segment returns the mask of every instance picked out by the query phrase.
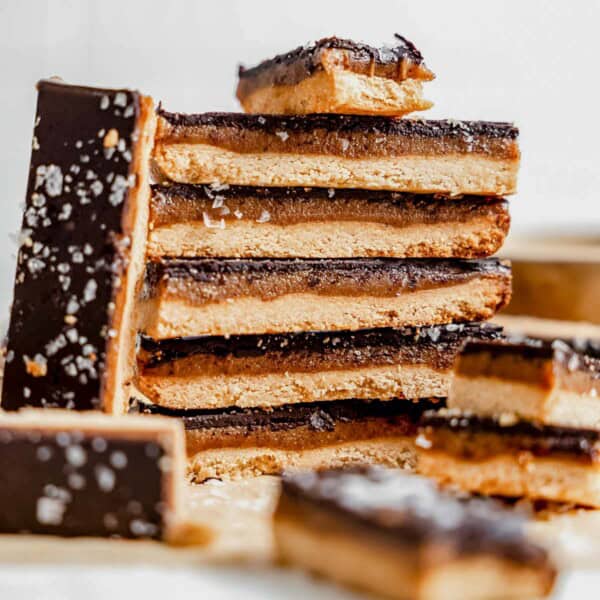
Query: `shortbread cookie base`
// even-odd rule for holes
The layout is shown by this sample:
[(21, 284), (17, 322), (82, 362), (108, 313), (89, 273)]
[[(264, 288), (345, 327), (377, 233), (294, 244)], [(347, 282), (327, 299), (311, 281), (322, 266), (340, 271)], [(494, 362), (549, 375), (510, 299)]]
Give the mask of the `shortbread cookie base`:
[(289, 294), (268, 300), (253, 297), (233, 298), (228, 301), (197, 305), (180, 298), (154, 298), (142, 301), (139, 306), (140, 328), (155, 339), (208, 334), (220, 335), (290, 331), (361, 329), (380, 327), (393, 327), (487, 320), (508, 301), (510, 285), (507, 281), (483, 278), (441, 288), (407, 292), (395, 297), (354, 296), (324, 296), (308, 293)]
[(469, 492), (510, 497), (523, 497), (569, 503), (600, 508), (600, 469), (593, 463), (560, 457), (538, 457), (526, 452), (510, 454), (503, 453), (483, 460), (468, 460), (440, 450), (429, 449), (419, 452), (418, 469), (420, 473), (433, 478), (444, 484), (458, 487)]
[(495, 316), (492, 322), (503, 327), (509, 335), (521, 335), (537, 337), (545, 339), (570, 339), (574, 338), (591, 339), (600, 339), (600, 325), (595, 325), (589, 322), (581, 321), (569, 321), (539, 318), (523, 315), (513, 315), (505, 314), (503, 310), (503, 313)]
[(148, 256), (156, 258), (167, 256), (177, 256), (278, 257), (332, 258), (361, 256), (377, 257), (417, 258), (421, 257), (476, 258), (490, 256), (501, 247), (507, 233), (508, 221), (505, 225), (492, 218), (480, 218), (464, 223), (445, 223), (399, 227), (382, 223), (341, 220), (324, 222), (308, 222), (291, 225), (281, 225), (247, 220), (242, 217), (238, 220), (225, 222), (217, 217), (204, 222), (177, 223), (153, 228), (149, 233), (148, 246)]
[(317, 470), (371, 464), (414, 469), (415, 463), (415, 451), (412, 437), (399, 436), (395, 438), (384, 437), (365, 440), (356, 439), (303, 450), (272, 447), (225, 448), (205, 450), (189, 456), (188, 468), (191, 479), (198, 482), (213, 478), (224, 479), (237, 479), (272, 474), (279, 474), (284, 471), (299, 470)]
[(434, 104), (423, 98), (422, 82), (415, 79), (407, 79), (399, 81), (385, 77), (373, 76), (341, 70), (319, 71), (293, 85), (274, 85), (258, 88), (246, 95), (240, 95), (238, 89), (238, 98), (245, 112), (249, 113), (290, 114), (332, 113), (401, 116), (416, 111), (426, 110)]
[(316, 521), (301, 521), (290, 514), (277, 512), (275, 517), (275, 538), (279, 559), (342, 583), (390, 598), (401, 600), (473, 600), (497, 598), (498, 590), (502, 589), (502, 597), (516, 600), (544, 596), (551, 590), (553, 577), (545, 570), (521, 565), (510, 560), (482, 555), (441, 561), (437, 566), (419, 567), (417, 551), (409, 546), (394, 546), (366, 539), (349, 531), (331, 530)]
[(496, 157), (473, 154), (418, 155), (410, 154), (395, 157), (359, 158), (347, 158), (343, 155), (260, 152), (241, 153), (202, 143), (165, 142), (158, 139), (155, 148), (154, 157), (163, 174), (169, 179), (183, 183), (210, 183), (216, 181), (229, 184), (264, 186), (313, 186), (343, 188), (377, 189), (420, 193), (468, 194), (502, 196), (516, 192), (516, 182), (519, 165), (519, 157)]
[(137, 377), (137, 387), (153, 403), (167, 408), (182, 409), (207, 409), (211, 408), (269, 406), (350, 398), (375, 399), (445, 397), (448, 393), (451, 374), (448, 369), (437, 369), (424, 365), (393, 365), (387, 366), (300, 372), (270, 373), (253, 375), (249, 374), (176, 377), (147, 375), (143, 373)]

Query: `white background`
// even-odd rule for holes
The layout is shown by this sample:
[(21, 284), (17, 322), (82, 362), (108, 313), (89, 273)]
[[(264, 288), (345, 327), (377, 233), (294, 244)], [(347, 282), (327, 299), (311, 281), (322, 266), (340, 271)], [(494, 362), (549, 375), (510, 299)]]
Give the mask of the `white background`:
[(519, 195), (513, 199), (513, 230), (518, 231), (543, 228), (600, 231), (600, 136), (598, 59), (600, 55), (600, 1), (517, 0), (497, 2), (474, 0), (53, 0), (0, 0), (0, 171), (2, 212), (0, 222), (0, 322), (11, 295), (14, 249), (7, 236), (20, 225), (20, 204), (24, 196), (35, 102), (34, 84), (39, 78), (58, 75), (71, 82), (95, 85), (136, 87), (164, 102), (167, 109), (186, 111), (237, 110), (234, 94), (238, 62), (251, 65), (264, 58), (325, 35), (347, 36), (377, 44), (390, 41), (396, 30), (415, 42), (438, 77), (426, 90), (436, 103), (431, 116), (514, 121), (521, 127), (523, 156)]

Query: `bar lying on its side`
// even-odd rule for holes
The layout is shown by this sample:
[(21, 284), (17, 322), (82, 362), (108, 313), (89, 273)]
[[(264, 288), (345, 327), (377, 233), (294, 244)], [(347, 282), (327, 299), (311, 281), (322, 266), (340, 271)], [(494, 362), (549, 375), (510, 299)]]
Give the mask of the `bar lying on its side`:
[(129, 395), (126, 391), (135, 361), (135, 340), (134, 305), (143, 277), (149, 201), (149, 162), (154, 133), (155, 117), (151, 99), (129, 90), (111, 90), (71, 86), (55, 81), (43, 81), (38, 84), (39, 92), (26, 202), (22, 225), (7, 350), (1, 407), (5, 410), (15, 410), (25, 406), (70, 408), (84, 410), (98, 408), (117, 413), (125, 411)]

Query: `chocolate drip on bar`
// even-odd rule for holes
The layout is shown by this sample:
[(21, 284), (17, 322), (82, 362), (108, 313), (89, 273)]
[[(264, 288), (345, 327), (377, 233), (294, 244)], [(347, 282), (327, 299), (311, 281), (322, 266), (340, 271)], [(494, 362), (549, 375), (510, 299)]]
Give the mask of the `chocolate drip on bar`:
[(434, 139), (447, 138), (469, 139), (472, 147), (475, 142), (474, 137), (480, 137), (503, 140), (517, 140), (519, 133), (518, 127), (506, 122), (404, 119), (375, 116), (327, 114), (314, 114), (302, 116), (270, 115), (256, 115), (240, 113), (221, 113), (217, 112), (196, 114), (170, 113), (159, 107), (158, 114), (175, 129), (166, 132), (165, 138), (180, 137), (185, 141), (185, 127), (231, 128), (238, 131), (251, 130), (274, 134), (278, 132), (303, 133), (320, 130), (330, 133), (347, 134), (375, 134), (381, 136), (398, 136)]
[(323, 50), (332, 49), (346, 50), (350, 53), (352, 61), (385, 65), (395, 64), (403, 60), (407, 60), (416, 65), (423, 65), (423, 56), (414, 44), (399, 34), (394, 34), (397, 42), (395, 46), (386, 46), (379, 48), (347, 39), (332, 37), (321, 39), (311, 44), (300, 46), (293, 50), (264, 61), (252, 68), (239, 67), (239, 79), (253, 78), (274, 70), (276, 71), (269, 79), (272, 85), (290, 85), (296, 83), (309, 76), (322, 67), (321, 60), (321, 54)]
[(460, 413), (453, 411), (427, 412), (422, 416), (420, 426), (426, 428), (430, 428), (433, 433), (437, 430), (448, 430), (456, 433), (475, 434), (495, 434), (507, 440), (514, 439), (524, 441), (521, 449), (528, 450), (537, 455), (543, 456), (556, 452), (562, 452), (582, 456), (591, 460), (596, 460), (598, 456), (598, 449), (597, 444), (600, 440), (600, 431), (595, 430), (537, 424), (533, 422), (521, 421), (511, 424), (502, 424), (500, 420), (490, 417), (480, 417), (470, 413)]
[(100, 431), (95, 435), (67, 428), (52, 433), (39, 426), (25, 431), (2, 424), (0, 428), (0, 505), (4, 508), (0, 512), (0, 533), (30, 533), (65, 536), (92, 536), (161, 539), (165, 532), (165, 512), (168, 508), (165, 496), (165, 450), (159, 441), (138, 436), (131, 439), (115, 438), (115, 434), (103, 435)]
[(325, 280), (330, 284), (345, 278), (352, 278), (355, 286), (360, 287), (361, 279), (377, 273), (385, 273), (397, 285), (407, 289), (419, 289), (425, 287), (461, 282), (480, 275), (495, 275), (506, 276), (510, 275), (510, 267), (506, 262), (496, 258), (471, 260), (370, 258), (338, 259), (284, 259), (172, 258), (149, 262), (146, 269), (146, 284), (151, 288), (157, 285), (161, 279), (174, 280), (189, 280), (205, 283), (220, 283), (226, 276), (235, 274), (251, 280), (262, 275), (299, 274), (315, 276), (314, 286)]
[(209, 354), (220, 357), (232, 356), (239, 358), (263, 356), (273, 352), (285, 354), (299, 352), (323, 353), (340, 349), (358, 349), (374, 346), (434, 346), (442, 352), (460, 344), (467, 339), (498, 339), (501, 335), (501, 327), (483, 323), (469, 323), (424, 327), (408, 327), (400, 329), (383, 328), (355, 331), (341, 331), (331, 332), (321, 331), (259, 335), (205, 336), (169, 339), (157, 341), (145, 336), (141, 338), (141, 350), (148, 355), (145, 367), (152, 367), (182, 358), (199, 354)]
[(195, 410), (176, 410), (134, 401), (133, 407), (141, 412), (182, 418), (186, 430), (225, 428), (244, 428), (250, 432), (263, 428), (273, 431), (283, 431), (305, 427), (317, 432), (332, 431), (338, 421), (343, 423), (374, 418), (396, 419), (405, 420), (407, 436), (416, 432), (416, 424), (423, 412), (437, 406), (443, 406), (443, 399), (422, 399), (415, 403), (404, 399), (383, 401), (375, 400), (345, 399), (343, 400), (301, 403), (270, 408), (241, 408), (233, 407), (225, 409)]
[[(474, 196), (468, 196), (450, 201), (438, 195), (406, 193), (374, 190), (290, 187), (269, 187), (171, 184), (152, 186), (152, 222), (156, 227), (193, 220), (202, 221), (208, 205), (236, 202), (259, 205), (253, 210), (258, 211), (254, 216), (245, 205), (241, 210), (244, 217), (257, 219), (264, 208), (269, 209), (271, 224), (281, 222), (288, 224), (305, 222), (309, 217), (305, 207), (316, 201), (329, 203), (333, 206), (355, 202), (364, 202), (368, 207), (368, 214), (360, 217), (377, 222), (383, 219), (396, 225), (407, 226), (412, 224), (463, 223), (475, 218), (503, 214), (507, 209), (507, 202), (502, 199)], [(214, 209), (215, 218), (221, 218), (220, 205)], [(393, 210), (395, 214), (379, 213), (385, 210)], [(231, 213), (227, 218), (235, 221), (235, 216)]]
[(53, 406), (82, 409), (98, 408), (102, 399), (108, 344), (115, 333), (112, 329), (115, 293), (125, 272), (128, 240), (122, 236), (129, 187), (136, 183), (130, 164), (139, 132), (140, 95), (127, 90), (107, 90), (70, 86), (52, 81), (38, 83), (39, 92), (25, 209), (22, 225), (8, 341), (2, 400), (2, 409), (12, 410), (27, 406)]
[(390, 542), (402, 545), (413, 544), (439, 544), (445, 549), (449, 547), (459, 554), (479, 554), (483, 552), (494, 554), (519, 562), (538, 564), (546, 564), (548, 560), (545, 550), (527, 541), (523, 530), (524, 522), (522, 517), (504, 508), (494, 500), (473, 498), (461, 499), (439, 490), (431, 480), (398, 471), (370, 467), (368, 468), (290, 475), (283, 478), (283, 495), (325, 511), (338, 518), (345, 518), (357, 525), (384, 536)]

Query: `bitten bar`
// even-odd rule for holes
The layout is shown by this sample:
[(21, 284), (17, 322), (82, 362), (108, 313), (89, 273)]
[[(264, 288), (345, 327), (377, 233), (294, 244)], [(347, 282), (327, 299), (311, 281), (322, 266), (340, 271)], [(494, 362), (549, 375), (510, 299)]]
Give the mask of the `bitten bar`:
[(269, 406), (350, 398), (375, 399), (445, 397), (449, 391), (453, 362), (461, 346), (469, 339), (494, 340), (501, 335), (500, 328), (485, 324), (473, 323), (417, 328), (360, 330), (356, 331), (283, 333), (264, 335), (205, 336), (157, 341), (143, 336), (139, 355), (136, 387), (154, 404), (170, 408), (182, 409)]
[(166, 178), (183, 183), (219, 183), (261, 186), (303, 186), (374, 189), (419, 193), (466, 194), (501, 196), (515, 192), (519, 164), (518, 129), (509, 123), (446, 120), (434, 121), (346, 115), (308, 115), (304, 116), (254, 115), (227, 113), (181, 114), (159, 110), (154, 159)]
[(350, 40), (333, 37), (320, 40), (267, 60), (252, 68), (239, 67), (239, 82), (236, 96), (247, 113), (297, 114), (317, 113), (372, 114), (398, 116), (432, 107), (432, 103), (422, 97), (422, 82), (432, 80), (435, 76), (425, 65), (421, 54), (415, 46), (405, 38), (396, 33), (394, 45), (377, 48)]
[(129, 90), (109, 90), (71, 86), (55, 81), (43, 81), (38, 84), (39, 92), (26, 202), (21, 232), (13, 302), (9, 328), (1, 408), (11, 410), (26, 406), (84, 409), (102, 408), (109, 412), (122, 412), (128, 399), (125, 388), (130, 380), (134, 363), (135, 325), (132, 321), (133, 305), (140, 285), (147, 232), (149, 192), (149, 158), (154, 129), (154, 113), (151, 99)]

